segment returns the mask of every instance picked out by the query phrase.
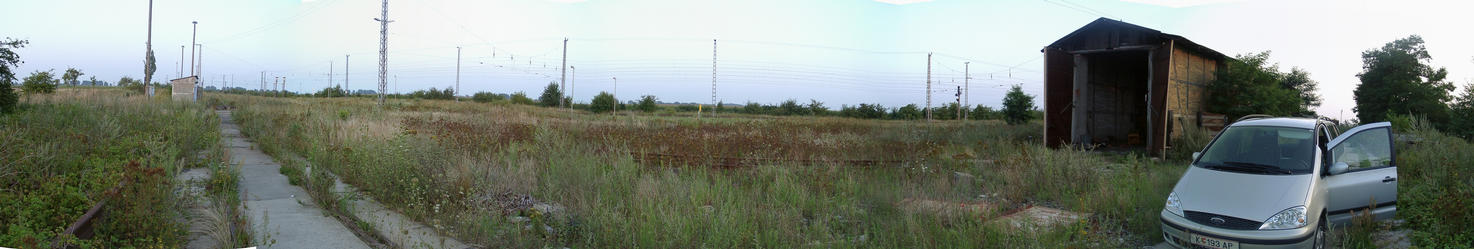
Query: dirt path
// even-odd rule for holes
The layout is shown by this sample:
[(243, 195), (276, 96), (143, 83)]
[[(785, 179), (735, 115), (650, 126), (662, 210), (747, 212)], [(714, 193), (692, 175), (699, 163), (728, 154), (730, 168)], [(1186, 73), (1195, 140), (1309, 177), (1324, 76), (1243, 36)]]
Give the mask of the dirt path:
[(289, 184), (287, 177), (279, 173), (280, 164), (256, 148), (255, 144), (242, 136), (237, 125), (232, 121), (231, 111), (216, 111), (222, 120), (221, 131), (232, 159), (230, 163), (240, 165), (240, 194), (260, 248), (370, 248), (339, 221), (324, 215), (325, 211), (314, 205), (314, 202), (302, 188)]

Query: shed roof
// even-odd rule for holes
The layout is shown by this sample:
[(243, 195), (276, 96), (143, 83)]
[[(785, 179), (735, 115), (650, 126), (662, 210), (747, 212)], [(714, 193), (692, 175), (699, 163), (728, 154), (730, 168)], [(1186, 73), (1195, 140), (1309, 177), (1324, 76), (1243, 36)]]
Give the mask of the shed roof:
[(1072, 41), (1088, 31), (1093, 30), (1111, 28), (1120, 28), (1140, 33), (1144, 36), (1153, 36), (1158, 39), (1171, 40), (1183, 45), (1186, 49), (1201, 53), (1215, 59), (1231, 59), (1230, 57), (1178, 35), (1166, 33), (1156, 30), (1125, 22), (1101, 17), (1046, 46), (1053, 48), (1058, 48)]

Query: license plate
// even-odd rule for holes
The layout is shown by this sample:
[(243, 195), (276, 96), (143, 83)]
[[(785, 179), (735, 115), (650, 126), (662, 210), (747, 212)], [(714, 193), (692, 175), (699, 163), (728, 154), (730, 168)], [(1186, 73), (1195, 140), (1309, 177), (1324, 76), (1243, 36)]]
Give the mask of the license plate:
[(1238, 249), (1238, 242), (1220, 239), (1203, 236), (1196, 234), (1191, 234), (1189, 242), (1194, 244), (1199, 245), (1210, 248), (1223, 249)]

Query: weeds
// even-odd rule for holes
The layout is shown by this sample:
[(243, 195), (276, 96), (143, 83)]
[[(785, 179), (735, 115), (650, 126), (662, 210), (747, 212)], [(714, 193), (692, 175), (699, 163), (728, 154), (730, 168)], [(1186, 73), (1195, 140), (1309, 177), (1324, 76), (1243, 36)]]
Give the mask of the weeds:
[[(381, 110), (364, 101), (310, 99), (280, 100), (227, 95), (228, 102), (245, 103), (235, 114), (243, 128), (266, 149), (301, 154), (307, 163), (331, 171), (389, 207), (419, 221), (432, 224), (465, 241), (492, 247), (900, 247), (1127, 246), (1115, 239), (1128, 231), (1156, 235), (1156, 212), (1182, 169), (1137, 156), (1105, 157), (1084, 151), (1052, 151), (1036, 143), (1038, 126), (1006, 126), (994, 121), (930, 124), (833, 118), (772, 118), (731, 115), (697, 121), (684, 117), (643, 116), (614, 118), (600, 115), (569, 115), (514, 105), (491, 106), (435, 101), (394, 101)], [(948, 203), (991, 201), (1051, 206), (1097, 214), (1086, 222), (1031, 232), (1021, 232), (987, 221), (995, 212), (961, 215), (906, 211), (896, 205), (911, 197)], [(714, 161), (684, 162), (673, 167), (638, 162), (630, 154), (659, 153), (696, 157), (765, 158), (759, 163), (736, 170), (707, 169)], [(872, 167), (852, 167), (826, 159), (864, 159), (890, 162)], [(957, 179), (958, 172), (981, 176), (977, 180)], [(1140, 236), (1132, 241), (1151, 240), (1153, 236)], [(1001, 199), (982, 199), (978, 196), (1005, 196)], [(336, 113), (353, 112), (346, 120)]]
[(212, 113), (197, 105), (123, 96), (123, 90), (112, 88), (62, 88), (55, 94), (28, 99), (22, 111), (0, 117), (0, 181), (0, 222), (8, 228), (0, 232), (0, 245), (31, 248), (47, 244), (69, 224), (80, 217), (92, 205), (105, 198), (104, 191), (124, 181), (130, 181), (109, 203), (107, 214), (95, 221), (93, 231), (97, 236), (76, 241), (79, 246), (111, 248), (134, 247), (176, 247), (182, 244), (185, 232), (177, 199), (173, 191), (173, 176), (179, 169), (194, 166), (194, 153), (218, 142), (217, 120)]

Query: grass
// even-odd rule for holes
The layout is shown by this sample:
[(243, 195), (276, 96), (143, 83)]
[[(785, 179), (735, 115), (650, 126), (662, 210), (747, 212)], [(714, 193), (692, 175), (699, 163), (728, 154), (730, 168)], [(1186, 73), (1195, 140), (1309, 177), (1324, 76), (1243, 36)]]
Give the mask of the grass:
[(1410, 237), (1414, 246), (1429, 248), (1465, 248), (1474, 247), (1474, 179), (1474, 152), (1474, 143), (1433, 130), (1424, 120), (1416, 120), (1398, 132), (1416, 137), (1419, 141), (1415, 143), (1397, 143), (1398, 153), (1396, 157), (1398, 168), (1398, 217), (1407, 221), (1404, 226), (1412, 230)]
[[(173, 175), (182, 169), (199, 166), (194, 153), (219, 142), (216, 118), (213, 113), (198, 105), (171, 102), (163, 99), (146, 99), (115, 88), (60, 88), (56, 94), (33, 96), (22, 103), (19, 112), (0, 116), (0, 179), (0, 224), (7, 224), (0, 232), (0, 245), (31, 248), (49, 245), (71, 223), (97, 202), (108, 199), (107, 211), (93, 226), (96, 236), (85, 239), (65, 238), (83, 248), (170, 248), (182, 245), (185, 232), (179, 198), (174, 193)], [(125, 181), (128, 185), (111, 194), (105, 192)]]
[[(1167, 193), (1185, 168), (1181, 162), (1165, 162), (1134, 155), (1105, 155), (1083, 151), (1047, 149), (1035, 142), (1040, 134), (1039, 124), (1010, 126), (988, 120), (963, 123), (777, 117), (730, 114), (698, 120), (689, 117), (597, 115), (526, 106), (395, 99), (378, 109), (368, 99), (270, 98), (227, 95), (218, 100), (240, 108), (235, 113), (245, 132), (268, 150), (289, 151), (367, 191), (374, 199), (414, 219), (431, 224), (464, 241), (490, 247), (889, 247), (1115, 247), (1152, 243), (1159, 233), (1156, 215)], [(1047, 206), (1093, 214), (1084, 222), (1034, 231), (1017, 231), (989, 219), (1002, 211), (1027, 205)], [(939, 200), (948, 203), (997, 202), (1000, 208), (971, 216), (947, 215), (899, 207), (907, 199)], [(724, 158), (772, 158), (734, 169), (710, 169)], [(710, 159), (689, 161), (638, 161), (634, 155), (656, 153)], [(563, 211), (544, 212), (519, 199), (555, 205)], [(882, 166), (856, 166), (844, 160), (888, 161)], [(960, 173), (978, 176), (972, 179), (959, 178)]]

